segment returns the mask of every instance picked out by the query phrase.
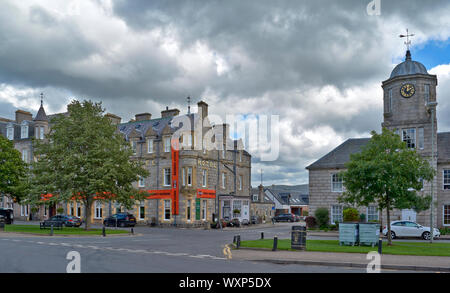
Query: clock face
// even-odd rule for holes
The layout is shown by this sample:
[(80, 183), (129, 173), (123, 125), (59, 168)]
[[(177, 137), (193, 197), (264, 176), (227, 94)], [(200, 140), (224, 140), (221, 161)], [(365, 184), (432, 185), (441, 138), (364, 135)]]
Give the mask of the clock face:
[(400, 92), (403, 98), (408, 98), (412, 97), (415, 93), (415, 89), (414, 85), (410, 84), (406, 84), (401, 87)]

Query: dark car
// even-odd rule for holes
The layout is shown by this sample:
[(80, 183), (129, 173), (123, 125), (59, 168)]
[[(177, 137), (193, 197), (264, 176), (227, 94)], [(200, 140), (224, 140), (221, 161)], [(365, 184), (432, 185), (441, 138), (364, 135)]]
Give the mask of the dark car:
[(252, 223), (250, 224), (257, 224), (258, 222), (258, 220), (256, 216), (251, 216), (250, 222)]
[(78, 217), (67, 215), (56, 215), (49, 218), (50, 219), (43, 221), (46, 222), (58, 222), (62, 223), (62, 226), (71, 227), (80, 227), (82, 223), (82, 222)]
[(276, 216), (272, 219), (276, 222), (295, 222), (295, 216), (292, 214), (281, 214)]
[(110, 227), (116, 227), (114, 226), (121, 227), (134, 227), (136, 224), (136, 219), (133, 214), (127, 213), (118, 213), (106, 218), (103, 222), (105, 226)]
[(0, 215), (3, 216), (6, 224), (12, 224), (14, 220), (13, 211), (14, 210), (10, 209), (0, 208)]
[(233, 227), (240, 227), (241, 224), (239, 219), (237, 218), (233, 218), (230, 222), (230, 226)]

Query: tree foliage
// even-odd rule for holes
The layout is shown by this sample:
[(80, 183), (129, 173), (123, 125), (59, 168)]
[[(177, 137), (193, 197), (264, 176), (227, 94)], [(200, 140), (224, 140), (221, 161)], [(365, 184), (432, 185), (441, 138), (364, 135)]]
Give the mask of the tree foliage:
[(343, 211), (343, 221), (346, 222), (356, 222), (360, 220), (360, 216), (358, 210), (354, 208), (348, 207), (350, 208), (345, 208)]
[(13, 142), (0, 135), (0, 194), (9, 195), (15, 200), (19, 202), (24, 198), (27, 193), (28, 184), (27, 179), (28, 168), (26, 163), (22, 160), (20, 152), (14, 148)]
[(352, 154), (350, 160), (346, 165), (347, 170), (342, 173), (344, 184), (346, 190), (339, 200), (342, 202), (355, 204), (359, 206), (367, 206), (375, 202), (379, 208), (387, 211), (388, 221), (388, 230), (389, 244), (391, 244), (390, 233), (390, 213), (394, 208), (399, 209), (414, 209), (419, 212), (428, 209), (432, 198), (428, 195), (422, 196), (417, 193), (423, 188), (422, 181), (430, 181), (434, 178), (435, 172), (427, 160), (423, 158), (414, 150), (408, 148), (398, 135), (386, 129), (383, 129), (381, 135), (372, 130), (372, 137), (368, 144), (364, 147), (360, 153)]
[(132, 154), (129, 145), (108, 118), (103, 116), (103, 110), (100, 103), (94, 103), (90, 101), (81, 102), (74, 100), (68, 106), (68, 115), (60, 115), (51, 120), (52, 126), (50, 132), (43, 141), (36, 141), (35, 150), (38, 160), (33, 165), (33, 194), (32, 199), (36, 202), (41, 202), (43, 194), (54, 194), (48, 201), (53, 202), (66, 202), (74, 199), (84, 204), (86, 213), (86, 230), (89, 226), (92, 205), (95, 200), (108, 200), (112, 199), (128, 207), (142, 196), (132, 185), (141, 176), (145, 177), (149, 174), (143, 167), (142, 162), (129, 160)]
[(321, 207), (323, 208), (318, 208), (315, 212), (315, 217), (317, 221), (319, 228), (324, 228), (328, 226), (329, 220), (329, 213), (328, 209)]

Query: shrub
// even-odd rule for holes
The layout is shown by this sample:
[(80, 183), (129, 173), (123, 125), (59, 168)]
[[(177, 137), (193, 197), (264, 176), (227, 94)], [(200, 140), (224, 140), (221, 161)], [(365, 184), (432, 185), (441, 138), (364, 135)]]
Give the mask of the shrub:
[(357, 210), (354, 208), (347, 208), (343, 210), (343, 221), (346, 222), (355, 222), (359, 221), (360, 217), (358, 210)]
[(361, 216), (358, 218), (360, 218), (360, 222), (365, 222), (366, 220), (366, 214), (363, 213), (359, 215)]
[(316, 220), (313, 216), (309, 216), (305, 218), (305, 220), (307, 228), (315, 228), (317, 224)]
[(441, 235), (450, 235), (450, 228), (446, 227), (438, 229), (440, 230)]
[(65, 210), (61, 207), (59, 208), (57, 208), (57, 212), (58, 214), (62, 214), (64, 211)]
[(318, 208), (315, 212), (315, 217), (317, 220), (317, 224), (318, 224), (320, 228), (324, 228), (328, 226), (329, 220), (329, 214), (328, 209), (324, 208)]
[(303, 216), (305, 216), (305, 217), (309, 215), (308, 211), (303, 211)]

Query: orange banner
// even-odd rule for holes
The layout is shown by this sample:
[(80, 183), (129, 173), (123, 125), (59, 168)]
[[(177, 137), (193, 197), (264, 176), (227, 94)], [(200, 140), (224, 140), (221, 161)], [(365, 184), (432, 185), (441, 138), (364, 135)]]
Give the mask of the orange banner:
[(197, 198), (209, 198), (213, 199), (216, 198), (216, 194), (215, 190), (199, 189), (197, 191)]

